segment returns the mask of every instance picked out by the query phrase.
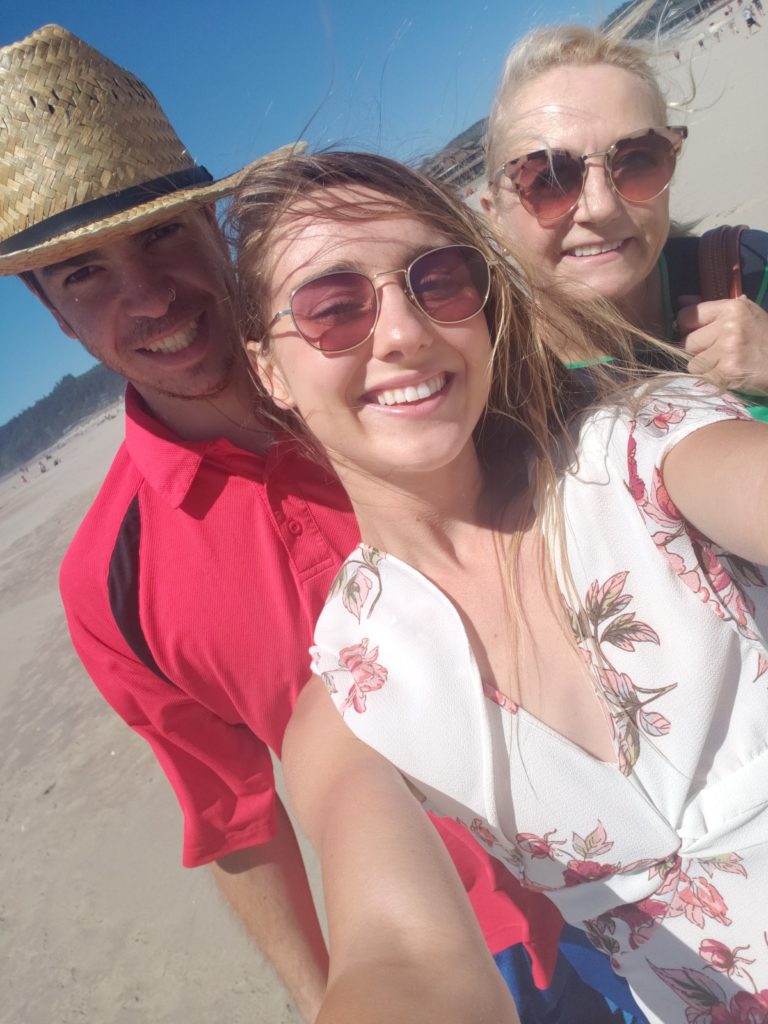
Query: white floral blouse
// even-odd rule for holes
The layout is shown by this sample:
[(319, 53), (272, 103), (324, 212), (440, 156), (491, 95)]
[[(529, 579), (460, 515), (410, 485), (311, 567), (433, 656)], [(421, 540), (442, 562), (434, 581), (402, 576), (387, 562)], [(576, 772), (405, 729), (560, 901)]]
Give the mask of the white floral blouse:
[(702, 426), (725, 418), (747, 418), (738, 404), (690, 380), (675, 381), (651, 393), (634, 413), (609, 409), (588, 414), (578, 430), (578, 460), (562, 476), (568, 558), (583, 609), (571, 621), (613, 731), (615, 763), (602, 763), (488, 686), (484, 687), (462, 621), (449, 599), (416, 570), (390, 555), (360, 544), (341, 568), (316, 629), (313, 665), (351, 729), (395, 764), (438, 812), (458, 819), (527, 886), (547, 894), (569, 922), (581, 928), (627, 980), (650, 1021), (670, 1024), (766, 1024), (768, 1017), (768, 592), (763, 570), (721, 551), (684, 522), (664, 490), (660, 469), (665, 455), (680, 439)]

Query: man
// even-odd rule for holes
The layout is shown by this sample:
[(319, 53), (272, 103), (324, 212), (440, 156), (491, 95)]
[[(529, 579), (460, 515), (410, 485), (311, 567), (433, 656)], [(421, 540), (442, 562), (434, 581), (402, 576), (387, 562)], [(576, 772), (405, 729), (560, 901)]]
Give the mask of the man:
[[(308, 462), (262, 413), (241, 354), (231, 300), (233, 289), (227, 248), (215, 219), (212, 202), (233, 190), (243, 171), (217, 182), (190, 158), (147, 86), (61, 27), (50, 25), (0, 51), (0, 122), (10, 135), (0, 160), (0, 274), (20, 274), (67, 334), (127, 379), (125, 440), (64, 561), (60, 586), (73, 641), (88, 672), (112, 707), (150, 744), (176, 792), (184, 817), (184, 865), (212, 864), (219, 885), (280, 973), (307, 1022), (314, 1018), (323, 994), (328, 959), (291, 824), (275, 793), (269, 749), (278, 754), (295, 699), (307, 678), (311, 631), (339, 564), (359, 538), (345, 495), (324, 470)], [(446, 821), (437, 825), (460, 871), (494, 954), (525, 940), (538, 981), (546, 978), (555, 958), (560, 918), (547, 902), (518, 888), (456, 824)], [(519, 945), (504, 958), (511, 982), (535, 1003), (527, 956)], [(549, 1002), (561, 1002), (567, 987), (562, 973)], [(591, 1007), (596, 996), (587, 989), (573, 1001)], [(603, 1003), (580, 1018), (600, 1021)]]

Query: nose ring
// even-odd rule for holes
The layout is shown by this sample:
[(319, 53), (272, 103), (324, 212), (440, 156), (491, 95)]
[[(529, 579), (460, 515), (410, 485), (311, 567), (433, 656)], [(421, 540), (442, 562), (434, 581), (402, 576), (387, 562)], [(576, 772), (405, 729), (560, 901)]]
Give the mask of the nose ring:
[(169, 305), (175, 301), (176, 297), (176, 293), (174, 289), (170, 287), (169, 292)]

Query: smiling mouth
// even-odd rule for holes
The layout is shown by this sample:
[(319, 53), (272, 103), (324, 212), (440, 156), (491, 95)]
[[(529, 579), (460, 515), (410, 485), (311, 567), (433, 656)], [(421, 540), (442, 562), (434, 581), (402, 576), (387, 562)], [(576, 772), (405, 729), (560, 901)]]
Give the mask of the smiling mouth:
[(411, 385), (401, 388), (387, 389), (376, 392), (374, 397), (378, 405), (387, 406), (413, 403), (428, 398), (442, 390), (445, 386), (447, 378), (444, 372), (434, 377), (415, 385)]
[(173, 353), (178, 352), (190, 346), (196, 337), (201, 317), (198, 316), (173, 333), (145, 344), (141, 347), (141, 351), (147, 351), (153, 353)]
[(567, 255), (578, 257), (583, 257), (594, 256), (618, 250), (624, 242), (618, 242), (606, 243), (583, 246), (577, 246), (567, 251)]

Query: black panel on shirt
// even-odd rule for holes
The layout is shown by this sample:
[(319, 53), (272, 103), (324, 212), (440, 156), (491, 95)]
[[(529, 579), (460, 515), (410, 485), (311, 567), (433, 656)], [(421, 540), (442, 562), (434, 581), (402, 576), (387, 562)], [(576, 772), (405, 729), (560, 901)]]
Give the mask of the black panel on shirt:
[(171, 685), (175, 685), (159, 668), (150, 649), (140, 621), (139, 604), (139, 553), (141, 529), (141, 522), (138, 496), (136, 496), (128, 508), (121, 524), (109, 564), (108, 587), (110, 606), (119, 630), (136, 657), (158, 677)]

